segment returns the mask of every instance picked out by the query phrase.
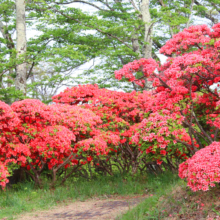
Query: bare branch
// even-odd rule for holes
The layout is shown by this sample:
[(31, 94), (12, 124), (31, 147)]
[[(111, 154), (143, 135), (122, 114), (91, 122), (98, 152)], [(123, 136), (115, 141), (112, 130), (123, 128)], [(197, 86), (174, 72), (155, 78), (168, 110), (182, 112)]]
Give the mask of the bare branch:
[[(211, 20), (214, 24), (218, 23), (218, 19), (215, 19), (212, 15), (205, 11), (204, 10), (205, 16), (206, 18)], [(199, 6), (202, 6), (202, 4), (196, 0), (195, 0), (195, 4)]]
[(52, 169), (56, 172), (61, 168), (63, 167), (70, 162), (71, 159), (72, 161), (73, 157), (73, 153), (71, 153), (64, 161), (64, 162), (55, 168)]
[(166, 6), (163, 1), (164, 0), (158, 0), (161, 6), (166, 7)]
[(212, 138), (208, 135), (200, 124), (194, 112), (195, 111), (192, 111), (193, 113), (194, 118), (196, 122), (196, 123), (200, 129), (201, 131), (204, 135), (204, 137), (205, 135), (211, 144), (213, 142)]
[(192, 77), (190, 80), (190, 120), (189, 129), (189, 133), (191, 140), (192, 146), (195, 152), (197, 151), (196, 147), (195, 146), (192, 134), (192, 127), (193, 113), (193, 106), (192, 91)]
[(81, 0), (73, 0), (73, 1), (61, 3), (59, 2), (55, 2), (55, 4), (60, 5), (68, 4), (77, 3), (81, 3), (89, 5), (99, 10), (105, 11), (109, 11), (110, 10), (106, 10), (90, 2), (88, 2)]
[(172, 90), (172, 88), (165, 82), (160, 78), (158, 74), (153, 73), (154, 76), (159, 79), (163, 86), (169, 89), (170, 89), (171, 92)]
[(219, 128), (216, 128), (214, 137), (214, 141), (216, 141), (218, 136)]
[(191, 148), (191, 147), (192, 146), (187, 143), (178, 139), (174, 138), (174, 140), (178, 141), (177, 142), (182, 144), (186, 146), (187, 148), (191, 153), (192, 154), (194, 154)]
[(8, 42), (6, 42), (8, 49), (13, 49), (14, 47), (14, 43), (12, 39), (11, 35), (8, 31), (7, 29), (6, 31), (7, 26), (2, 23), (4, 22), (0, 21), (0, 33), (1, 31), (3, 38)]
[(220, 10), (219, 6), (218, 6), (213, 2), (211, 2), (211, 4), (220, 14)]
[(129, 0), (132, 5), (136, 11), (140, 11), (136, 6), (133, 0)]

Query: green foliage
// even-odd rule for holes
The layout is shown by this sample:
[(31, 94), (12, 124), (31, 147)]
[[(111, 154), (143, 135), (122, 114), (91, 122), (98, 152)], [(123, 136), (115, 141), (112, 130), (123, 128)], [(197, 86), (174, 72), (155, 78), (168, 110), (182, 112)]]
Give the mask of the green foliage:
[[(101, 88), (105, 87), (110, 88), (121, 88), (126, 91), (130, 91), (134, 88), (125, 81), (119, 82), (114, 79), (114, 71), (119, 69), (125, 64), (139, 58), (144, 56), (143, 50), (146, 43), (144, 39), (145, 31), (144, 23), (141, 18), (139, 2), (134, 1), (135, 7), (128, 0), (122, 1), (109, 0), (108, 2), (96, 0), (87, 0), (83, 1), (82, 5), (88, 8), (88, 12), (74, 7), (74, 3), (70, 4), (67, 0), (58, 1), (44, 0), (37, 3), (34, 1), (29, 1), (26, 6), (26, 23), (28, 31), (35, 29), (39, 35), (28, 38), (27, 54), (21, 59), (17, 61), (15, 47), (16, 41), (13, 34), (15, 31), (16, 22), (15, 17), (15, 2), (10, 0), (2, 0), (0, 4), (0, 24), (1, 28), (0, 45), (0, 61), (2, 64), (0, 67), (0, 92), (4, 101), (11, 102), (15, 99), (21, 99), (20, 94), (15, 95), (13, 87), (16, 74), (15, 67), (18, 63), (26, 61), (28, 65), (27, 79), (28, 89), (27, 93), (29, 97), (35, 98), (39, 98), (47, 103), (50, 102), (50, 98), (62, 85), (66, 86), (76, 84), (97, 83)], [(202, 5), (196, 0), (191, 12), (191, 0), (162, 0), (164, 1), (150, 0), (150, 8), (153, 43), (153, 52), (152, 56), (156, 58), (155, 52), (174, 34), (185, 28), (191, 15), (190, 25), (195, 24), (199, 17), (213, 22), (218, 20), (219, 4), (219, 0), (205, 0)], [(89, 61), (94, 61), (90, 68), (77, 76), (73, 77), (74, 71)], [(140, 54), (134, 50), (132, 42), (135, 38), (138, 43)], [(38, 75), (40, 68), (45, 75)], [(54, 73), (51, 78), (51, 71)]]
[(22, 100), (27, 98), (27, 97), (23, 95), (24, 94), (20, 91), (16, 90), (14, 86), (10, 86), (12, 87), (8, 87), (0, 89), (0, 100), (3, 101), (8, 104), (11, 104), (17, 100)]

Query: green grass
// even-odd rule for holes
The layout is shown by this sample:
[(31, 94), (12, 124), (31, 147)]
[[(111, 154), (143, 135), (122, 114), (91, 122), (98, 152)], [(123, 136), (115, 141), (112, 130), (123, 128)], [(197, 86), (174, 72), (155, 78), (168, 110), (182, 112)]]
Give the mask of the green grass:
[(0, 219), (6, 217), (9, 219), (13, 219), (13, 217), (23, 212), (29, 212), (35, 210), (43, 209), (47, 209), (58, 204), (69, 202), (73, 201), (77, 199), (83, 201), (88, 198), (95, 197), (105, 197), (111, 195), (127, 195), (142, 194), (146, 193), (146, 188), (152, 187), (154, 186), (150, 186), (151, 177), (140, 175), (134, 177), (130, 176), (125, 176), (117, 175), (112, 177), (108, 176), (100, 176), (93, 180), (88, 181), (84, 179), (72, 180), (71, 179), (63, 186), (56, 187), (55, 189), (49, 189), (49, 187), (46, 183), (42, 189), (35, 188), (33, 183), (30, 182), (13, 185), (8, 189), (5, 192), (1, 191), (0, 194)]
[(160, 219), (161, 214), (162, 210), (158, 205), (161, 198), (162, 197), (170, 193), (173, 189), (179, 185), (183, 184), (183, 180), (179, 179), (177, 175), (170, 173), (166, 173), (157, 177), (150, 177), (151, 181), (147, 183), (149, 192), (149, 197), (146, 199), (141, 203), (134, 208), (123, 215), (118, 217), (117, 219), (124, 220), (139, 220), (156, 219), (154, 220)]
[(159, 187), (156, 191), (155, 195), (146, 199), (145, 201), (118, 219), (124, 220), (127, 219), (131, 220), (136, 219), (140, 220), (151, 219), (188, 219), (192, 220), (205, 219), (217, 219), (220, 215), (220, 202), (219, 198), (220, 194), (220, 187), (217, 183), (216, 187), (212, 188), (208, 191), (201, 191), (193, 192), (187, 185), (183, 180), (178, 180), (175, 184), (175, 182), (165, 185), (163, 190)]
[(89, 198), (94, 197), (105, 198), (111, 195), (121, 195), (148, 194), (149, 196), (145, 201), (121, 217), (122, 220), (143, 219), (157, 219), (159, 210), (157, 210), (156, 206), (160, 197), (173, 188), (176, 183), (180, 181), (177, 175), (168, 172), (157, 176), (148, 174), (132, 176), (128, 175), (122, 176), (123, 175), (107, 176), (100, 176), (97, 178), (89, 181), (84, 179), (73, 180), (69, 179), (64, 186), (60, 186), (53, 189), (50, 189), (48, 184), (45, 183), (43, 189), (37, 189), (32, 182), (21, 183), (12, 186), (4, 192), (0, 191), (0, 219), (6, 217), (9, 219), (13, 219), (13, 217), (23, 212), (30, 212), (36, 210), (48, 209), (50, 207), (78, 200), (83, 201)]
[(161, 187), (161, 183), (162, 177), (159, 181), (154, 183), (155, 185), (154, 191), (155, 193), (137, 206), (123, 215), (116, 218), (119, 220), (145, 220), (152, 219), (156, 220), (161, 219), (188, 219), (192, 220), (205, 219), (218, 219), (220, 215), (220, 202), (219, 198), (220, 194), (220, 184), (208, 191), (203, 191), (193, 192), (187, 185), (184, 181), (180, 179), (169, 182), (164, 182), (163, 187)]

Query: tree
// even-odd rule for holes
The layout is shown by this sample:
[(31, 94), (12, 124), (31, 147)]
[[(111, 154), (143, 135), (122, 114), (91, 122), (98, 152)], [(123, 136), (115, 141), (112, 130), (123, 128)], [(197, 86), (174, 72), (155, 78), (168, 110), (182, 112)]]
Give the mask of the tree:
[[(212, 3), (215, 1), (205, 1), (205, 6), (201, 8), (198, 1), (194, 2), (189, 0), (175, 1), (152, 0), (150, 1), (145, 0), (141, 1), (119, 1), (115, 0), (107, 1), (92, 1), (88, 0), (82, 1), (66, 1), (47, 2), (48, 6), (43, 9), (38, 5), (36, 10), (52, 10), (57, 18), (63, 18), (62, 22), (70, 24), (67, 29), (71, 29), (71, 24), (78, 25), (83, 29), (82, 36), (90, 40), (82, 42), (91, 47), (90, 52), (92, 59), (100, 59), (99, 64), (94, 66), (89, 70), (83, 73), (82, 78), (86, 78), (85, 83), (89, 83), (89, 79), (84, 76), (96, 76), (96, 78), (92, 77), (91, 83), (97, 82), (100, 85), (106, 87), (114, 86), (118, 88), (123, 85), (131, 90), (131, 87), (126, 84), (118, 85), (114, 79), (114, 71), (120, 68), (125, 64), (139, 58), (143, 57), (147, 58), (151, 57), (158, 59), (155, 52), (159, 50), (165, 42), (175, 34), (192, 24), (197, 22), (197, 18), (206, 18), (206, 21), (216, 22), (213, 14), (207, 16), (208, 11), (218, 8), (218, 3)], [(97, 10), (94, 14), (89, 14), (78, 10), (74, 7), (74, 3), (81, 3)], [(83, 31), (85, 30), (91, 30), (93, 34)], [(135, 89), (141, 89), (137, 85)], [(79, 37), (74, 40), (78, 41)]]
[[(41, 100), (42, 102), (47, 103), (51, 102), (51, 98), (55, 95), (62, 89), (69, 86), (73, 86), (74, 78), (71, 76), (72, 72), (71, 70), (67, 72), (68, 71), (62, 72), (56, 71), (56, 67), (55, 69), (53, 63), (45, 62), (41, 62), (40, 65), (36, 66), (32, 71), (32, 73), (29, 77), (27, 82), (27, 86), (28, 96), (32, 97), (32, 98)], [(72, 82), (69, 81), (72, 80)]]
[[(87, 56), (83, 54), (85, 48), (83, 45), (77, 52), (77, 46), (65, 43), (65, 46), (60, 44), (60, 37), (59, 39), (51, 35), (50, 31), (47, 32), (39, 36), (30, 38), (27, 43), (27, 49), (25, 53), (23, 49), (17, 53), (15, 47), (15, 45), (24, 49), (21, 44), (16, 42), (13, 38), (13, 34), (16, 33), (15, 2), (6, 0), (0, 2), (1, 6), (0, 29), (2, 37), (0, 40), (1, 48), (0, 46), (1, 54), (0, 60), (4, 65), (0, 66), (1, 78), (1, 87), (0, 92), (1, 100), (11, 103), (16, 99), (24, 99), (24, 91), (18, 91), (19, 75), (16, 76), (16, 72), (18, 71), (26, 65), (26, 73), (21, 77), (27, 77), (20, 80), (23, 82), (22, 90), (24, 89), (27, 82), (28, 86), (25, 93), (28, 97), (36, 93), (30, 88), (34, 88), (37, 90), (41, 89), (42, 85), (46, 86), (48, 91), (58, 87), (57, 83), (59, 80), (59, 86), (66, 85), (68, 75), (77, 67), (86, 62)], [(29, 2), (27, 2), (26, 9), (26, 22), (27, 30), (30, 31), (30, 28), (36, 23), (37, 19), (43, 19), (43, 15), (36, 18), (34, 13), (31, 9)], [(45, 69), (47, 67), (50, 73), (52, 71), (54, 76), (46, 83), (43, 77), (39, 77), (39, 75), (34, 75), (34, 73), (39, 72), (39, 69)], [(19, 38), (24, 40), (25, 31), (23, 22), (23, 34), (16, 34)], [(48, 102), (51, 96), (50, 96), (44, 101)], [(51, 76), (44, 76), (47, 78)], [(56, 35), (55, 30), (53, 33)], [(16, 82), (16, 89), (15, 86), (15, 80)], [(55, 42), (52, 44), (49, 42)], [(20, 52), (23, 52), (22, 56)], [(53, 66), (53, 71), (51, 67), (51, 66)]]
[(21, 59), (21, 63), (17, 64), (16, 69), (16, 78), (15, 83), (16, 89), (22, 91), (23, 95), (26, 95), (26, 91), (27, 71), (27, 66), (25, 59), (27, 47), (26, 37), (26, 33), (25, 4), (26, 4), (24, 0), (16, 0), (16, 32), (17, 38), (16, 42), (17, 58), (18, 60)]
[[(175, 34), (196, 22), (198, 18), (205, 19), (206, 22), (216, 22), (219, 3), (213, 0), (205, 0), (202, 7), (200, 1), (192, 1), (188, 0), (176, 1), (148, 0), (140, 1), (118, 1), (114, 0), (106, 1), (93, 0), (75, 1), (28, 1), (26, 5), (26, 25), (27, 30), (33, 27), (39, 32), (39, 36), (35, 36), (28, 40), (26, 53), (19, 60), (15, 59), (16, 54), (15, 50), (16, 40), (12, 38), (15, 31), (15, 5), (13, 1), (5, 0), (1, 4), (1, 13), (0, 22), (2, 38), (1, 39), (1, 62), (5, 64), (0, 68), (1, 76), (1, 87), (0, 94), (2, 100), (12, 103), (14, 99), (22, 98), (22, 94), (16, 92), (14, 87), (16, 74), (15, 71), (16, 64), (27, 63), (27, 76), (28, 84), (35, 79), (34, 84), (29, 86), (27, 95), (36, 97), (36, 91), (29, 91), (35, 87), (40, 91), (42, 84), (47, 91), (52, 90), (48, 87), (54, 87), (59, 77), (59, 82), (64, 85), (72, 83), (73, 79), (67, 83), (66, 73), (73, 73), (75, 69), (92, 60), (96, 60), (98, 64), (95, 64), (77, 78), (74, 79), (74, 83), (97, 83), (102, 87), (107, 87), (122, 88), (126, 90), (131, 90), (134, 88), (137, 90), (143, 89), (135, 84), (131, 85), (124, 80), (121, 85), (114, 78), (114, 71), (121, 68), (124, 65), (136, 59), (143, 57), (152, 57), (158, 60), (155, 53), (161, 48), (163, 44)], [(53, 71), (58, 77), (52, 77), (54, 84), (51, 79), (49, 83), (40, 83), (39, 78), (33, 75), (44, 66), (50, 66), (53, 65)], [(94, 13), (85, 12), (75, 7), (75, 3), (80, 3), (96, 9)], [(140, 72), (138, 77), (144, 77)], [(51, 100), (44, 100), (48, 102)]]

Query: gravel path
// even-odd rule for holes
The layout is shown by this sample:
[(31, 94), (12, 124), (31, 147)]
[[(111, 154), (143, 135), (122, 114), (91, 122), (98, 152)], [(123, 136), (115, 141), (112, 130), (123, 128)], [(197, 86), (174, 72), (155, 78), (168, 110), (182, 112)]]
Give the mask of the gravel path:
[(65, 206), (57, 206), (49, 210), (45, 211), (38, 211), (21, 215), (20, 215), (15, 219), (22, 220), (80, 220), (84, 220), (88, 219), (95, 220), (114, 220), (118, 216), (124, 213), (145, 199), (147, 195), (143, 196), (139, 196), (131, 197), (126, 196), (124, 197), (115, 197), (107, 199), (90, 199), (83, 202), (79, 201), (69, 204)]

